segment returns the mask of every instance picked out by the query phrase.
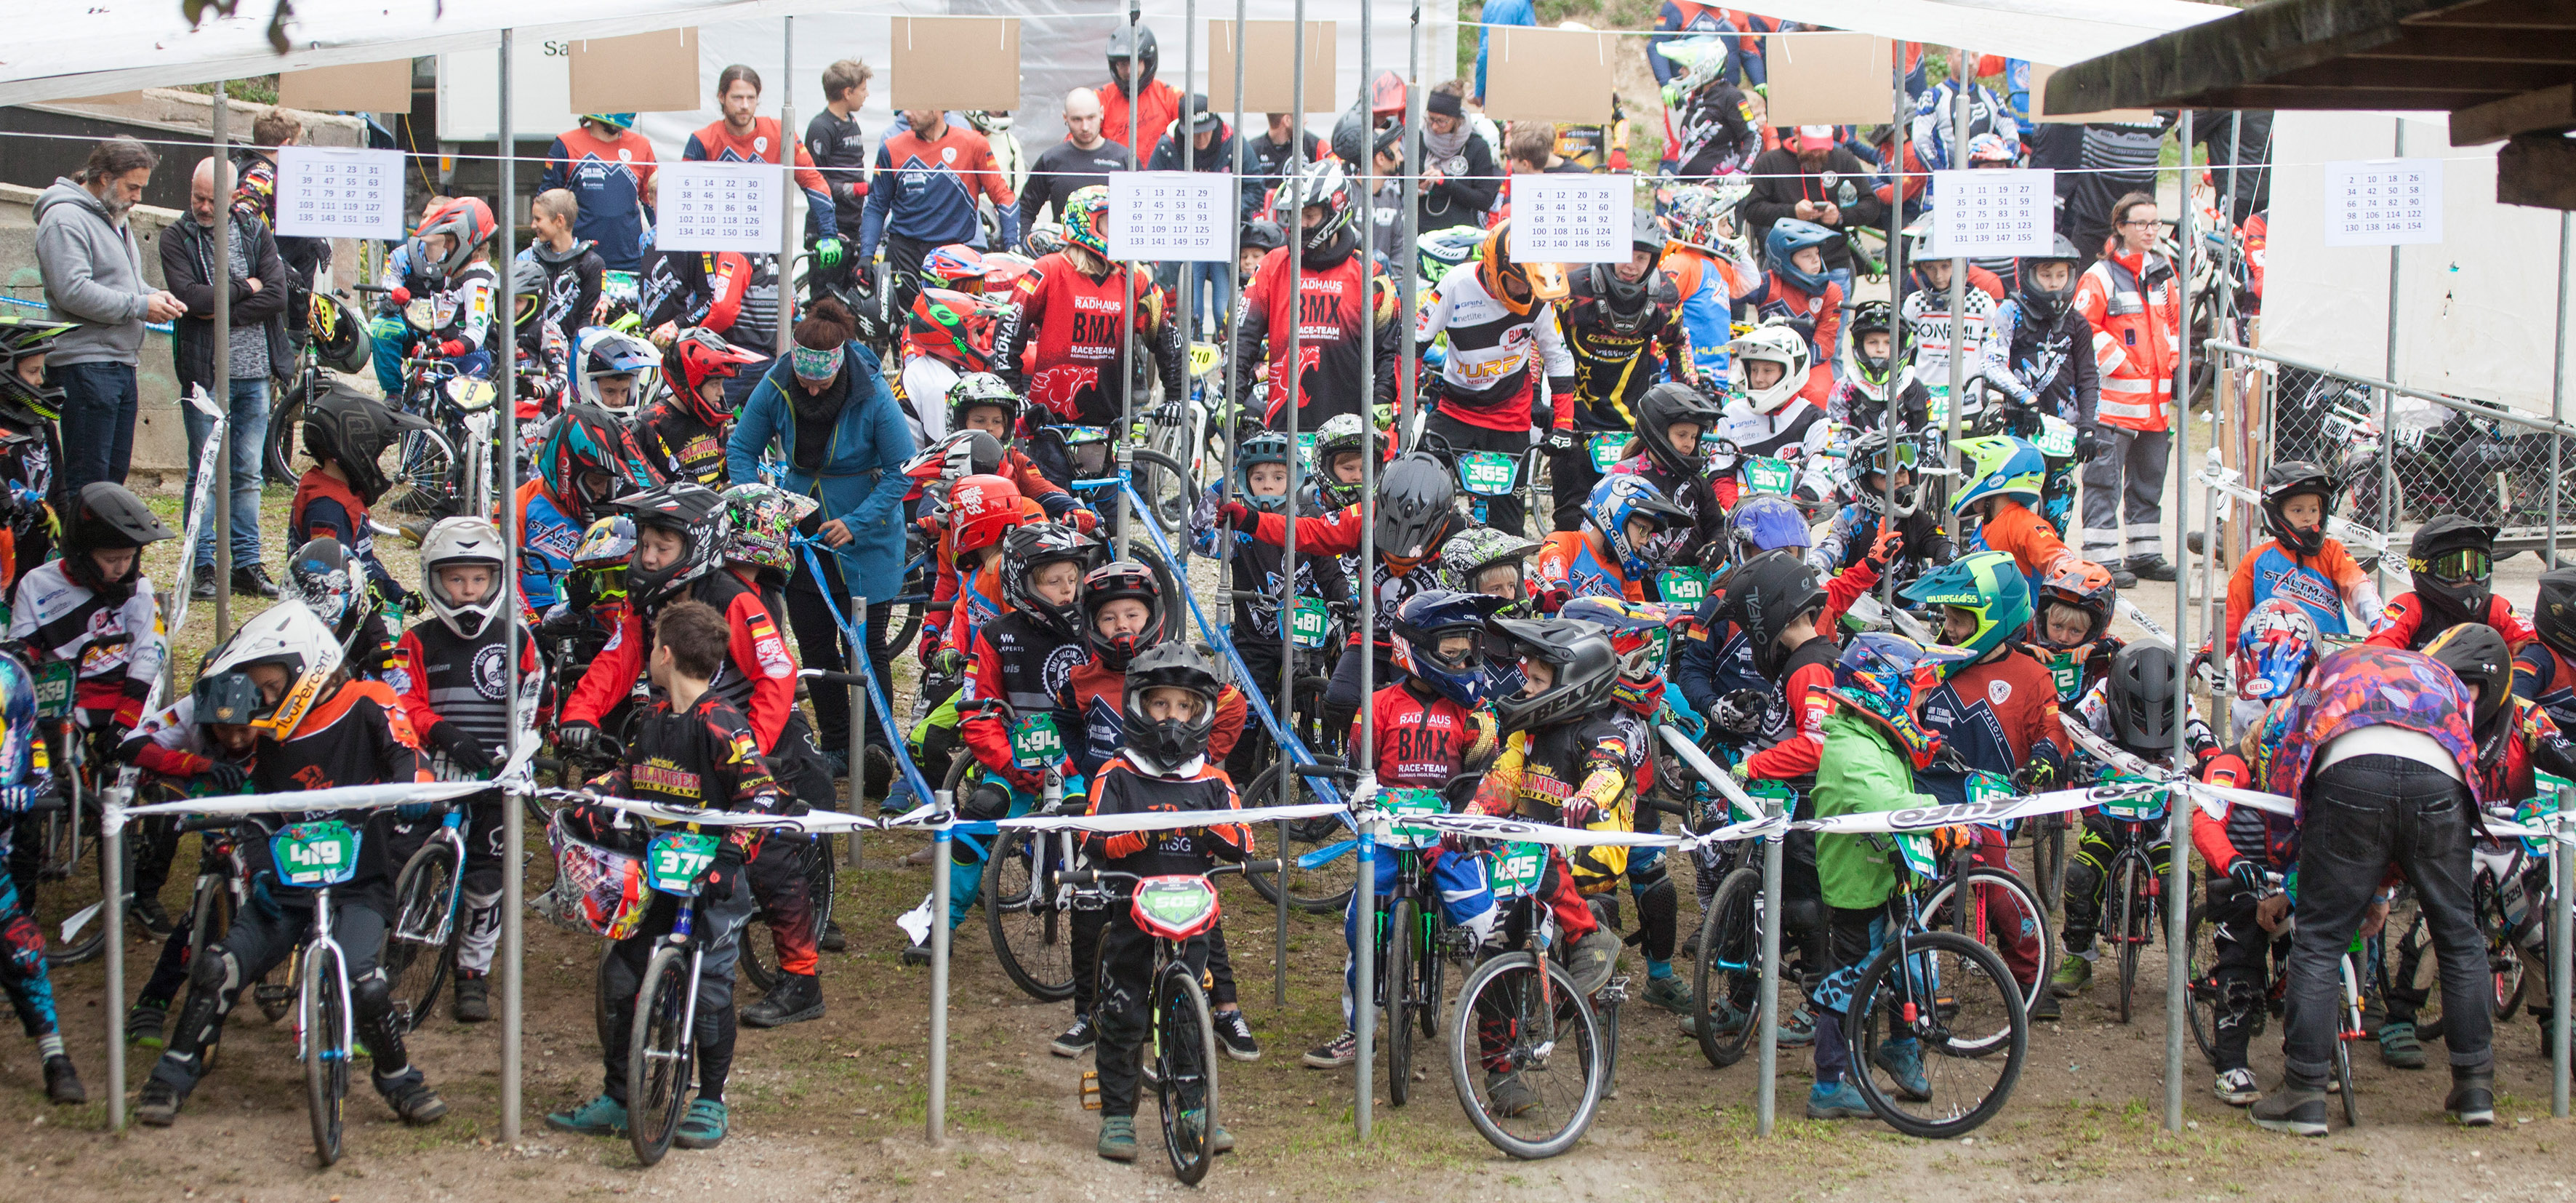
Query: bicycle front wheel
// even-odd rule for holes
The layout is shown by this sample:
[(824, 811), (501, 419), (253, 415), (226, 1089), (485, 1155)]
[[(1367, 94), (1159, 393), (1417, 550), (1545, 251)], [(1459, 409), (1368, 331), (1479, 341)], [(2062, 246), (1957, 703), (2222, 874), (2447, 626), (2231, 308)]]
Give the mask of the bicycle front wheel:
[(654, 951), (644, 973), (632, 1017), (627, 1064), (630, 1143), (641, 1165), (656, 1165), (668, 1151), (687, 1102), (693, 1050), (686, 1017), (692, 985), (688, 953), (668, 944)]
[(1071, 911), (1057, 906), (1054, 869), (1048, 864), (1057, 835), (1013, 830), (998, 834), (983, 873), (983, 892), (989, 936), (997, 959), (1005, 973), (1021, 990), (1039, 1001), (1061, 1001), (1073, 995), (1074, 977), (1071, 948)]
[(351, 1052), (351, 1009), (341, 955), (335, 947), (309, 947), (302, 963), (299, 1020), (304, 1036), (304, 1071), (314, 1145), (321, 1165), (328, 1167), (341, 1157)]
[(1970, 1133), (1999, 1112), (2016, 1082), (2027, 1052), (2027, 1020), (2018, 987), (2002, 960), (1982, 944), (1952, 932), (1920, 932), (1893, 940), (1868, 967), (1855, 987), (1847, 1027), (1855, 1084), (1878, 1117), (1904, 1134), (1927, 1139), (1948, 1139)]
[(1492, 1145), (1517, 1159), (1541, 1159), (1565, 1152), (1587, 1131), (1603, 1092), (1606, 1069), (1601, 1032), (1594, 1012), (1563, 967), (1525, 952), (1499, 956), (1481, 965), (1463, 985), (1447, 1048), (1454, 1085), (1469, 1120)]
[(2216, 939), (2219, 927), (2205, 906), (2195, 906), (2188, 918), (2190, 941), (2187, 966), (2187, 996), (2192, 1036), (2203, 1056), (2215, 1067), (2217, 1063), (2216, 1027), (2218, 1008), (2224, 1004), (2224, 986), (2214, 976), (2217, 963)]
[[(1356, 889), (1356, 846), (1352, 828), (1340, 819), (1329, 815), (1273, 824), (1264, 837), (1274, 845), (1265, 855), (1286, 861), (1284, 875), (1289, 904), (1297, 910), (1318, 914), (1341, 914)], [(1249, 805), (1268, 806), (1278, 802), (1280, 773), (1287, 762), (1282, 759), (1258, 775), (1243, 795)], [(1280, 878), (1268, 873), (1246, 871), (1244, 877), (1266, 902), (1277, 902)], [(1321, 801), (1314, 787), (1315, 779), (1300, 772), (1289, 805)]]
[(1761, 935), (1760, 931), (1761, 873), (1753, 868), (1737, 868), (1721, 882), (1704, 915), (1695, 967), (1694, 1030), (1700, 1049), (1713, 1068), (1726, 1068), (1742, 1059), (1760, 1016)]
[[(2035, 1005), (2049, 981), (2058, 952), (2056, 936), (2043, 901), (2017, 873), (2000, 867), (1980, 865), (1971, 867), (1964, 876), (1971, 889), (1969, 912), (1971, 932), (1963, 933), (1987, 945), (2010, 968), (2026, 1009)], [(1954, 912), (1951, 902), (1953, 883), (1945, 882), (1923, 902), (1922, 913), (1935, 924), (1946, 923)], [(2028, 980), (2023, 980), (2013, 953), (2017, 946), (2028, 960)], [(2119, 930), (2106, 920), (2105, 930)]]
[(1214, 1154), (1210, 1139), (1218, 1124), (1216, 1068), (1218, 1055), (1210, 1007), (1196, 972), (1185, 961), (1173, 961), (1157, 977), (1151, 1012), (1155, 1027), (1152, 1044), (1161, 1127), (1175, 1176), (1183, 1183), (1195, 1185), (1203, 1179)]
[(1413, 1029), (1410, 1020), (1412, 999), (1416, 990), (1416, 943), (1420, 934), (1421, 916), (1413, 899), (1399, 899), (1391, 910), (1385, 934), (1385, 975), (1381, 985), (1386, 998), (1384, 1030), (1390, 1104), (1401, 1106), (1408, 1104), (1413, 1052)]
[(2117, 1018), (2122, 1025), (2131, 1022), (2140, 951), (2152, 934), (2154, 910), (2147, 864), (2142, 858), (2131, 856), (2120, 859), (2115, 870), (2113, 888), (2124, 901), (2119, 914), (2119, 985)]
[(382, 953), (382, 965), (391, 987), (394, 1022), (402, 1032), (416, 1030), (434, 1007), (453, 961), (453, 949), (460, 864), (455, 847), (442, 839), (433, 839), (414, 853), (397, 878), (395, 920)]

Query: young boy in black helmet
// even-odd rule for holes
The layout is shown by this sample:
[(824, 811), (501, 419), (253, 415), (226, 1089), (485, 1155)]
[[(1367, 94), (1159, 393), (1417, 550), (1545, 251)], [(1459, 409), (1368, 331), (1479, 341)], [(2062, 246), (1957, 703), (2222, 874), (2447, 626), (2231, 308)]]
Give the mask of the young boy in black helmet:
[(1928, 388), (1914, 373), (1899, 345), (1898, 328), (1891, 305), (1881, 299), (1860, 302), (1850, 322), (1850, 341), (1844, 355), (1842, 376), (1829, 396), (1825, 409), (1829, 420), (1848, 430), (1888, 434), (1891, 409), (1899, 436), (1927, 428), (1930, 400)]
[(1643, 399), (1668, 372), (1682, 388), (1697, 392), (1698, 377), (1680, 314), (1682, 298), (1675, 281), (1657, 266), (1668, 239), (1661, 221), (1649, 210), (1634, 214), (1630, 257), (1622, 262), (1578, 265), (1568, 273), (1569, 296), (1559, 307), (1566, 347), (1573, 360), (1573, 389), (1555, 399), (1556, 413), (1548, 442), (1555, 503), (1555, 531), (1576, 530), (1582, 524), (1579, 508), (1601, 473), (1591, 447), (1597, 437), (1624, 446), (1642, 421)]
[[(1232, 781), (1212, 763), (1211, 733), (1220, 724), (1218, 682), (1206, 659), (1186, 644), (1164, 642), (1139, 652), (1128, 662), (1118, 754), (1103, 765), (1093, 782), (1092, 816), (1176, 811), (1209, 813), (1212, 819), (1241, 808)], [(1112, 905), (1099, 943), (1100, 1028), (1096, 1055), (1103, 1115), (1096, 1151), (1105, 1159), (1133, 1162), (1139, 1153), (1133, 1126), (1155, 938), (1137, 926), (1126, 905)], [(1206, 873), (1216, 857), (1239, 862), (1252, 850), (1252, 833), (1244, 825), (1211, 821), (1207, 826), (1149, 831), (1091, 833), (1084, 840), (1086, 854), (1105, 869), (1146, 875)], [(1209, 972), (1214, 931), (1188, 941), (1186, 955), (1201, 972)], [(1213, 1152), (1233, 1150), (1233, 1136), (1218, 1125), (1200, 1134)]]
[[(119, 752), (120, 759), (144, 770), (137, 801), (147, 803), (245, 792), (258, 731), (247, 724), (263, 703), (256, 684), (243, 672), (199, 674), (190, 696), (147, 717)], [(157, 1052), (164, 1044), (169, 1008), (185, 981), (195, 933), (174, 923), (157, 962), (127, 1016), (127, 1040)], [(156, 887), (137, 885), (138, 899), (156, 892)]]
[(2414, 588), (2388, 602), (2382, 622), (2364, 642), (2369, 645), (2412, 650), (2424, 649), (2448, 627), (2479, 621), (2495, 628), (2518, 650), (2538, 637), (2529, 624), (2515, 613), (2509, 601), (2492, 593), (2493, 543), (2498, 529), (2454, 514), (2442, 514), (2426, 522), (2413, 536), (2406, 557)]
[(46, 560), (53, 543), (48, 505), (54, 501), (55, 468), (63, 459), (55, 424), (64, 390), (45, 384), (46, 349), (73, 325), (0, 314), (0, 516), (0, 585), (13, 591), (25, 572)]
[(2068, 239), (2059, 235), (2049, 255), (2022, 258), (2015, 291), (1994, 307), (1983, 346), (1982, 363), (1970, 365), (2015, 405), (2073, 423), (2077, 432), (2074, 458), (2091, 460), (2097, 446), (2109, 442), (2098, 433), (2099, 375), (2092, 351), (2093, 327), (2071, 303), (2082, 258)]
[[(1231, 563), (1231, 588), (1235, 591), (1233, 636), (1248, 673), (1246, 686), (1262, 689), (1267, 697), (1279, 697), (1283, 662), (1281, 609), (1278, 598), (1285, 560), (1284, 549), (1257, 541), (1245, 530), (1218, 531), (1214, 521), (1218, 490), (1212, 485), (1203, 495), (1193, 521), (1195, 550), (1212, 559), (1220, 554), (1220, 538), (1233, 544), (1222, 550)], [(1294, 453), (1285, 434), (1263, 431), (1244, 438), (1237, 449), (1235, 496), (1260, 513), (1286, 513), (1289, 507), (1289, 456)], [(1336, 613), (1349, 613), (1353, 598), (1342, 557), (1301, 551), (1296, 564), (1298, 607), (1317, 601)], [(1268, 741), (1256, 728), (1252, 737), (1238, 741), (1224, 762), (1229, 773), (1249, 776), (1267, 756)], [(1325, 512), (1314, 500), (1301, 498), (1296, 512), (1312, 517)]]
[[(1656, 485), (1660, 493), (1689, 516), (1689, 524), (1666, 534), (1660, 557), (1669, 565), (1702, 562), (1709, 546), (1722, 545), (1727, 515), (1737, 500), (1738, 482), (1734, 474), (1712, 475), (1703, 444), (1717, 430), (1723, 411), (1719, 404), (1692, 386), (1668, 382), (1649, 389), (1638, 403), (1635, 437), (1608, 473), (1637, 473)], [(1577, 529), (1587, 495), (1560, 489), (1557, 530)], [(1575, 526), (1564, 524), (1570, 507)]]
[(299, 545), (324, 535), (335, 539), (364, 566), (375, 593), (412, 613), (422, 606), (417, 595), (395, 578), (376, 555), (368, 509), (389, 487), (377, 461), (401, 428), (428, 429), (425, 420), (393, 409), (337, 384), (307, 408), (304, 420), (305, 448), (317, 464), (299, 479), (289, 515), (288, 540)]
[(2576, 723), (2576, 566), (2550, 570), (2540, 576), (2532, 623), (2538, 638), (2518, 651), (2513, 668), (2515, 696), (2537, 702), (2562, 728)]

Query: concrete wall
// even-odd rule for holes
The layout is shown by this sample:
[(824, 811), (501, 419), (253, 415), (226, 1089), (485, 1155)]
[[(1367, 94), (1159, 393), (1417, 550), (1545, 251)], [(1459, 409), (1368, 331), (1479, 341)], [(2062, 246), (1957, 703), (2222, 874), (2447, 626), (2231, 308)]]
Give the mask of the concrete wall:
[[(166, 487), (176, 491), (184, 478), (187, 443), (180, 414), (169, 334), (149, 334), (142, 345), (138, 376), (140, 415), (135, 438), (131, 484), (140, 490), (166, 481)], [(41, 273), (35, 260), (33, 205), (39, 190), (12, 184), (0, 184), (0, 280), (11, 298), (42, 302)], [(185, 215), (170, 209), (138, 204), (129, 217), (141, 246), (146, 278), (157, 287), (162, 283), (158, 239), (163, 229)], [(10, 312), (43, 316), (45, 311), (12, 303), (4, 307)]]

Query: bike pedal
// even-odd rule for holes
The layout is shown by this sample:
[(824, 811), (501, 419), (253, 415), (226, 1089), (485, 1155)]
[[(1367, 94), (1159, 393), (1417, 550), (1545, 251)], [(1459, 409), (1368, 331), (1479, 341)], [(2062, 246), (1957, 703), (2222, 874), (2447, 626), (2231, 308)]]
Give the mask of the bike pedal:
[(1097, 1070), (1086, 1070), (1079, 1074), (1078, 1099), (1083, 1110), (1097, 1111), (1103, 1109)]
[(1627, 990), (1630, 980), (1629, 975), (1617, 975), (1608, 980), (1595, 996), (1596, 1000), (1603, 1003), (1617, 1003), (1626, 1001), (1628, 997)]

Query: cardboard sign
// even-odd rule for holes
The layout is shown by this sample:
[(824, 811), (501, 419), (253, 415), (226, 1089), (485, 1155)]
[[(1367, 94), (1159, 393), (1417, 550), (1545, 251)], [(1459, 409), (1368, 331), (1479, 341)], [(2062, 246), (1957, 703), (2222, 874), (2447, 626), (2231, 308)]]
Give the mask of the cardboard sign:
[(1612, 118), (1615, 88), (1612, 71), (1615, 35), (1591, 31), (1512, 27), (1486, 28), (1487, 90), (1482, 106), (1485, 114), (1496, 122), (1528, 121), (1567, 124), (1607, 124)]
[(2325, 164), (2325, 246), (2374, 246), (2440, 243), (2443, 239), (2443, 161), (2436, 158), (2329, 162)]
[(1893, 103), (1893, 52), (1889, 40), (1865, 33), (1804, 33), (1765, 38), (1768, 112), (1765, 124), (1776, 126), (1847, 124), (1887, 124)]
[(1631, 258), (1634, 183), (1631, 175), (1618, 174), (1526, 174), (1516, 177), (1513, 187), (1510, 253), (1516, 263), (1625, 263)]
[(2048, 255), (2055, 244), (2053, 171), (2045, 169), (1977, 169), (1934, 172), (1932, 254), (1942, 257)]
[(655, 235), (660, 250), (731, 251), (746, 253), (776, 253), (780, 244), (779, 201), (783, 193), (782, 172), (774, 165), (707, 161), (664, 162), (658, 169), (659, 224)]
[(577, 113), (692, 111), (704, 106), (706, 94), (701, 87), (697, 29), (692, 27), (619, 37), (572, 40), (568, 57), (569, 100)]
[[(1218, 111), (1245, 113), (1297, 112), (1294, 65), (1297, 57), (1295, 22), (1286, 20), (1252, 20), (1244, 21), (1240, 40), (1245, 52), (1242, 67), (1243, 91), (1238, 103), (1235, 93), (1237, 35), (1234, 21), (1210, 21), (1208, 27), (1208, 65), (1204, 92)], [(1338, 93), (1336, 81), (1336, 22), (1310, 21), (1306, 23), (1304, 112), (1338, 112), (1347, 98)]]
[(275, 233), (288, 236), (398, 240), (406, 236), (404, 202), (404, 155), (401, 151), (291, 146), (278, 149)]
[(407, 59), (280, 72), (277, 90), (279, 107), (311, 111), (410, 112), (413, 99), (411, 60)]
[(898, 112), (909, 109), (1010, 111), (1020, 107), (1021, 89), (1020, 21), (1015, 17), (942, 16), (930, 17), (895, 16), (891, 23), (892, 60), (889, 86), (892, 106)]
[(1234, 256), (1233, 227), (1238, 199), (1236, 178), (1217, 172), (1122, 172), (1109, 175), (1109, 247), (1111, 259), (1135, 262), (1158, 261), (1228, 261)]

